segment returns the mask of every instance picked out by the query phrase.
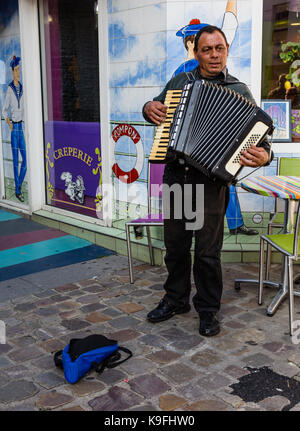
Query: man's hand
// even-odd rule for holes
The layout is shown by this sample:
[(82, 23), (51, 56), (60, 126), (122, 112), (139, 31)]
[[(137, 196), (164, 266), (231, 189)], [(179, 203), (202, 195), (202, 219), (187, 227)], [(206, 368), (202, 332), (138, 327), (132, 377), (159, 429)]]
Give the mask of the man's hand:
[(166, 116), (167, 106), (158, 101), (149, 101), (145, 106), (144, 111), (145, 113), (152, 122), (158, 125), (164, 121), (165, 121)]
[(8, 116), (6, 119), (6, 121), (9, 126), (12, 132), (13, 128), (13, 125)]
[(265, 149), (261, 147), (257, 147), (253, 144), (251, 144), (251, 147), (246, 151), (242, 152), (240, 159), (240, 164), (244, 166), (253, 167), (257, 167), (264, 166), (269, 160), (269, 155)]

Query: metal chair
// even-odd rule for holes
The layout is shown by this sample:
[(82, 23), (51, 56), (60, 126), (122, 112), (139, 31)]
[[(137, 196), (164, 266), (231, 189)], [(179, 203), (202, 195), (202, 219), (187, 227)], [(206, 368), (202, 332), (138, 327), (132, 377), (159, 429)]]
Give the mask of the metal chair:
[(300, 242), (299, 234), (300, 218), (300, 205), (298, 202), (298, 207), (294, 232), (292, 233), (273, 234), (261, 235), (260, 246), (259, 278), (259, 296), (258, 303), (262, 305), (262, 299), (264, 280), (263, 281), (264, 258), (264, 244), (265, 242), (270, 246), (274, 248), (278, 251), (283, 254), (284, 261), (283, 270), (283, 283), (287, 283), (289, 300), (289, 323), (290, 335), (293, 335), (294, 307), (294, 294), (299, 296), (299, 292), (294, 292), (293, 271), (293, 261), (295, 261), (299, 258)]
[(130, 283), (134, 283), (133, 275), (132, 254), (131, 250), (130, 229), (131, 226), (135, 227), (139, 226), (146, 227), (150, 260), (151, 265), (154, 265), (154, 259), (150, 231), (150, 226), (163, 226), (163, 213), (152, 213), (152, 204), (153, 198), (161, 200), (162, 198), (162, 187), (161, 187), (163, 180), (162, 181), (165, 164), (153, 164), (148, 161), (148, 182), (147, 186), (148, 192), (148, 213), (146, 217), (132, 220), (128, 221), (125, 225), (129, 267)]
[[(290, 176), (300, 176), (300, 158), (294, 158), (282, 157), (278, 158), (277, 169), (277, 175)], [(273, 228), (284, 228), (284, 213), (278, 210), (278, 198), (275, 201), (275, 210), (273, 214), (272, 213), (268, 223), (267, 230), (267, 234), (270, 235), (272, 234)], [(265, 279), (268, 280), (269, 278), (269, 274), (271, 262), (271, 247), (267, 242), (267, 249), (266, 253), (267, 255), (266, 262)]]

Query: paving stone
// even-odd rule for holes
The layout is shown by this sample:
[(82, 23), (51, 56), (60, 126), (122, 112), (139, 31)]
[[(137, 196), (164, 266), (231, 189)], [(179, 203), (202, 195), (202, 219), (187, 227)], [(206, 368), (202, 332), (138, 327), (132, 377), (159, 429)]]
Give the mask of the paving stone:
[(231, 380), (218, 373), (212, 373), (202, 377), (200, 381), (202, 386), (208, 391), (214, 391), (221, 388), (221, 387), (225, 387), (229, 385), (231, 382)]
[(168, 385), (158, 377), (152, 374), (147, 375), (143, 375), (135, 378), (129, 381), (129, 384), (132, 390), (147, 398), (160, 395), (170, 389)]
[(135, 406), (143, 402), (143, 398), (131, 391), (121, 387), (115, 386), (110, 388), (107, 393), (98, 397), (88, 402), (89, 406), (95, 411), (122, 411), (127, 410), (131, 407)]
[(42, 410), (51, 410), (59, 407), (66, 404), (71, 403), (74, 399), (72, 396), (54, 391), (50, 391), (52, 392), (47, 392), (41, 395), (36, 401), (36, 407), (37, 407)]
[(162, 395), (159, 400), (159, 404), (160, 408), (164, 411), (172, 411), (179, 408), (183, 407), (184, 405), (188, 403), (189, 402), (185, 399), (181, 397), (177, 396), (173, 394), (169, 394), (165, 395)]
[(271, 343), (267, 343), (263, 344), (263, 348), (273, 353), (277, 353), (281, 351), (284, 347), (283, 343), (277, 342), (269, 342)]
[(63, 295), (59, 294), (51, 296), (51, 300), (55, 303), (58, 303), (70, 300), (70, 296)]
[(230, 365), (224, 369), (224, 372), (232, 377), (239, 379), (241, 377), (250, 373), (250, 371), (234, 365)]
[(135, 285), (135, 286), (142, 287), (148, 287), (154, 284), (153, 283), (153, 282), (149, 280), (143, 279), (139, 279), (141, 280), (136, 280)]
[(131, 314), (139, 311), (144, 310), (145, 307), (142, 306), (134, 303), (124, 303), (122, 304), (117, 306), (117, 308), (121, 310), (125, 313)]
[(139, 341), (145, 344), (158, 348), (162, 348), (166, 346), (166, 343), (164, 339), (156, 335), (147, 334), (139, 338)]
[(37, 307), (35, 303), (22, 303), (24, 304), (19, 304), (14, 307), (15, 312), (16, 311), (27, 312), (34, 310)]
[(138, 327), (137, 326), (140, 322), (139, 320), (131, 316), (130, 316), (126, 315), (128, 316), (123, 316), (119, 318), (112, 320), (109, 322), (111, 326), (117, 329), (134, 328)]
[(123, 370), (127, 373), (131, 374), (132, 375), (138, 375), (146, 372), (154, 367), (154, 364), (150, 361), (144, 358), (131, 358), (131, 359), (127, 361), (121, 365), (122, 369)]
[(76, 299), (78, 303), (83, 304), (99, 303), (99, 299), (98, 295), (92, 294), (88, 295), (80, 296), (80, 297)]
[(174, 326), (171, 327), (171, 328), (158, 332), (158, 335), (163, 337), (167, 339), (170, 342), (181, 340), (185, 340), (183, 339), (189, 335), (189, 334)]
[(106, 322), (107, 321), (111, 320), (111, 317), (108, 316), (100, 312), (96, 311), (89, 314), (85, 317), (86, 320), (92, 323)]
[(142, 405), (138, 407), (130, 409), (129, 411), (157, 411), (157, 410), (154, 406), (150, 404), (145, 404), (147, 405)]
[(127, 378), (127, 375), (122, 372), (122, 371), (115, 369), (105, 369), (103, 373), (102, 374), (97, 376), (97, 379), (102, 382), (108, 385), (112, 385), (117, 383)]
[(34, 346), (29, 346), (12, 352), (7, 356), (12, 360), (16, 362), (24, 362), (28, 360), (36, 358), (42, 355), (43, 354), (41, 350)]
[(68, 300), (68, 301), (59, 302), (57, 306), (59, 310), (66, 310), (64, 311), (73, 310), (78, 308), (81, 306), (77, 302)]
[(186, 407), (185, 406), (185, 410), (192, 411), (226, 411), (230, 410), (229, 406), (221, 401), (208, 399), (209, 400), (201, 400), (194, 403)]
[(50, 298), (42, 299), (41, 299), (35, 302), (34, 305), (37, 307), (46, 307), (50, 305), (53, 305), (54, 303), (54, 299), (53, 301), (52, 297), (48, 297)]
[(93, 303), (84, 306), (80, 308), (80, 311), (83, 313), (88, 313), (96, 311), (101, 309), (105, 309), (106, 307), (105, 305), (98, 303)]
[(83, 289), (84, 292), (93, 293), (100, 293), (105, 290), (105, 287), (104, 287), (100, 285), (95, 284), (95, 285), (90, 286)]
[(37, 341), (32, 337), (30, 336), (24, 336), (22, 337), (11, 340), (14, 344), (20, 347), (23, 347), (31, 345)]
[(297, 403), (293, 408), (288, 411), (300, 411), (300, 403)]
[[(201, 378), (195, 382), (194, 381), (192, 385), (189, 381), (189, 383), (185, 385), (178, 386), (177, 390), (179, 394), (188, 399), (191, 401), (208, 398), (209, 396), (206, 390), (203, 386), (201, 382)], [(197, 372), (197, 377), (202, 376), (206, 375), (205, 374), (200, 372)]]
[(258, 404), (264, 408), (268, 411), (280, 411), (286, 406), (290, 404), (290, 401), (286, 398), (279, 395), (275, 396), (266, 398), (258, 403)]
[(23, 400), (33, 396), (39, 392), (38, 388), (31, 382), (24, 380), (19, 380), (17, 381), (13, 381), (0, 388), (0, 402), (7, 403)]
[(55, 339), (51, 339), (47, 341), (39, 344), (39, 347), (48, 352), (51, 353), (61, 350), (65, 347), (65, 344), (61, 341)]
[[(41, 370), (48, 370), (53, 369), (54, 361), (54, 355), (46, 355), (36, 360), (31, 362), (33, 366)], [(63, 371), (61, 371), (61, 372), (63, 376)]]
[(181, 354), (171, 351), (165, 350), (161, 350), (147, 356), (148, 359), (155, 362), (162, 364), (167, 364), (177, 359), (181, 356)]
[(191, 361), (199, 366), (204, 367), (208, 367), (214, 364), (216, 364), (222, 361), (224, 359), (215, 352), (209, 349), (205, 349), (197, 353), (191, 357)]
[(293, 354), (288, 356), (288, 361), (292, 363), (293, 363), (299, 367), (300, 367), (300, 353), (298, 352), (297, 352)]
[(186, 365), (181, 363), (176, 363), (160, 368), (160, 372), (167, 378), (170, 379), (177, 384), (181, 384), (186, 382), (196, 377), (195, 372), (196, 371)]
[(0, 344), (0, 355), (4, 355), (14, 348), (9, 344), (7, 343), (5, 344)]
[(131, 295), (131, 296), (135, 298), (140, 298), (140, 297), (144, 298), (142, 297), (150, 295), (153, 293), (151, 291), (143, 289), (138, 289), (140, 290), (135, 290), (129, 294)]
[(65, 327), (71, 331), (74, 331), (82, 329), (91, 325), (87, 322), (79, 319), (74, 318), (74, 319), (67, 320), (67, 319), (62, 320), (61, 325)]
[(23, 378), (24, 376), (27, 378), (29, 378), (30, 374), (32, 374), (33, 373), (29, 371), (28, 367), (26, 367), (22, 365), (15, 365), (17, 366), (12, 366), (8, 368), (5, 369), (5, 373), (11, 380), (14, 379)]
[(72, 392), (75, 397), (81, 397), (92, 394), (96, 392), (100, 392), (104, 390), (106, 386), (99, 381), (81, 380), (74, 385), (71, 386), (71, 388)]
[(45, 372), (38, 375), (34, 380), (38, 384), (46, 389), (51, 389), (66, 383), (64, 377), (58, 375), (51, 371), (48, 372)]
[(116, 332), (110, 333), (110, 337), (120, 342), (123, 342), (131, 340), (138, 337), (140, 334), (140, 333), (133, 329), (124, 329), (126, 330), (121, 330)]
[[(122, 312), (113, 308), (105, 308), (105, 314), (113, 318), (114, 317), (121, 316), (122, 314)], [(106, 306), (107, 305), (103, 306), (106, 307)]]
[(269, 365), (273, 363), (274, 361), (272, 358), (261, 353), (257, 353), (257, 354), (246, 356), (248, 357), (243, 358), (243, 361), (247, 366), (259, 368), (265, 365)]
[(229, 328), (238, 329), (243, 328), (245, 327), (245, 323), (244, 325), (243, 323), (238, 321), (230, 320), (231, 321), (224, 322), (224, 326), (231, 327)]
[(54, 289), (58, 292), (65, 293), (75, 290), (78, 290), (79, 288), (80, 287), (74, 284), (68, 284), (63, 286), (61, 286)]
[(202, 337), (196, 334), (196, 336), (194, 335), (185, 335), (185, 337), (181, 340), (179, 339), (170, 344), (170, 348), (177, 350), (181, 350), (185, 352), (197, 346), (201, 343), (205, 342), (204, 337)]
[(47, 308), (41, 308), (35, 311), (35, 315), (36, 314), (39, 316), (45, 317), (55, 315), (58, 313), (59, 309), (55, 307), (49, 307)]
[(6, 385), (9, 381), (9, 376), (8, 378), (7, 374), (3, 374), (5, 373), (0, 372), (0, 387)]
[(82, 314), (79, 309), (77, 309), (70, 311), (66, 311), (59, 313), (59, 317), (63, 320), (68, 320), (82, 317)]
[(257, 328), (247, 328), (247, 329), (239, 331), (232, 335), (232, 337), (240, 342), (244, 342), (251, 341), (258, 343), (259, 343), (265, 340), (265, 335), (264, 331), (256, 329)]

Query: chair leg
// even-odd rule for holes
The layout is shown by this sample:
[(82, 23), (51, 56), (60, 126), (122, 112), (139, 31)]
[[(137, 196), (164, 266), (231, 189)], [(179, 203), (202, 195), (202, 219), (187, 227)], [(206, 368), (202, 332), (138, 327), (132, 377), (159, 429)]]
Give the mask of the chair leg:
[(260, 251), (259, 270), (259, 287), (258, 304), (261, 305), (262, 303), (263, 285), (263, 278), (264, 260), (264, 242), (263, 238), (261, 238), (260, 245)]
[(146, 227), (147, 234), (148, 244), (150, 259), (150, 263), (153, 267), (154, 265), (154, 260), (152, 244), (150, 232), (150, 228), (151, 227), (147, 226)]
[[(271, 247), (269, 243), (267, 243), (266, 256), (266, 261), (265, 276), (265, 280), (269, 280), (269, 274), (271, 262)], [(270, 226), (268, 226), (268, 235), (272, 233), (272, 227)]]
[(133, 275), (132, 256), (131, 251), (130, 232), (130, 226), (126, 224), (126, 237), (127, 245), (128, 259), (129, 269), (130, 283), (133, 284), (134, 282)]
[(292, 337), (293, 333), (294, 311), (294, 296), (293, 275), (293, 262), (291, 258), (287, 257), (286, 256), (287, 261), (288, 275), (288, 283), (289, 303), (289, 322), (290, 334)]

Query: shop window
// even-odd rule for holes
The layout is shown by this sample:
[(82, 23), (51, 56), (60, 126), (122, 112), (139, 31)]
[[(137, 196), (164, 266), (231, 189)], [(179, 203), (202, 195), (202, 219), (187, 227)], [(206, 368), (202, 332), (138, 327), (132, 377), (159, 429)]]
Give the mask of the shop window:
[(102, 169), (100, 138), (99, 86), (98, 29), (97, 0), (40, 0), (39, 5), (41, 52), (41, 60), (42, 66), (45, 151), (45, 164), (47, 204), (88, 216), (102, 218), (102, 199), (101, 195)]
[[(262, 99), (273, 100), (290, 100), (291, 113), (290, 114), (291, 141), (300, 142), (300, 0), (292, 0), (283, 2), (279, 0), (264, 0), (263, 29), (263, 47), (262, 80)], [(285, 104), (278, 104), (277, 109)], [(289, 102), (287, 106), (289, 109)]]

